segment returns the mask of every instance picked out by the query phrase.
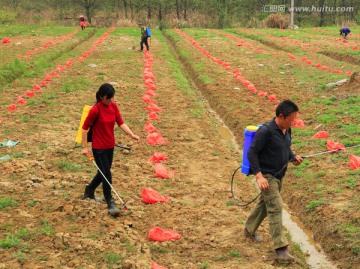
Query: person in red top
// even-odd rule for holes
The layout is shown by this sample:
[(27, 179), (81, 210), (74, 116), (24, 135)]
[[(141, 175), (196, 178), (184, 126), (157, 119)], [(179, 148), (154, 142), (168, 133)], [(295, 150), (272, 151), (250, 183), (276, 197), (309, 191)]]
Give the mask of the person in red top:
[(86, 24), (85, 19), (83, 15), (82, 15), (79, 17), (81, 29), (84, 30), (86, 28)]
[[(139, 136), (134, 134), (128, 126), (124, 123), (117, 105), (114, 101), (115, 90), (111, 84), (106, 83), (101, 85), (96, 94), (96, 104), (91, 108), (87, 117), (82, 127), (82, 141), (83, 147), (82, 154), (90, 158), (91, 152), (88, 146), (87, 137), (88, 128), (92, 127), (92, 151), (96, 164), (103, 173), (111, 185), (112, 183), (111, 167), (113, 158), (115, 143), (114, 128), (116, 123), (123, 131), (137, 141), (141, 140)], [(108, 210), (111, 215), (115, 217), (120, 216), (120, 211), (116, 208), (114, 200), (111, 193), (111, 188), (99, 171), (98, 171), (90, 184), (85, 187), (83, 198), (95, 199), (94, 191), (102, 183), (104, 197), (108, 206)]]

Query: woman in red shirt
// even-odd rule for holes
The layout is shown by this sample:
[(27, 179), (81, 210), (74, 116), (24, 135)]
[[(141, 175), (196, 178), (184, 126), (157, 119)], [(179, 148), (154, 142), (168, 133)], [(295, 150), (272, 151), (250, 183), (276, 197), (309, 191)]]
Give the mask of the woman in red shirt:
[[(124, 122), (120, 114), (117, 104), (113, 100), (115, 94), (115, 90), (111, 84), (105, 83), (99, 89), (96, 94), (96, 104), (91, 108), (82, 128), (82, 138), (83, 148), (82, 153), (86, 156), (90, 158), (91, 154), (87, 140), (87, 132), (90, 127), (92, 127), (92, 152), (97, 165), (109, 182), (112, 185), (111, 167), (112, 163), (115, 143), (114, 130), (115, 123), (127, 134), (139, 142), (140, 137), (134, 134)], [(108, 210), (111, 215), (117, 217), (121, 212), (116, 208), (114, 200), (111, 193), (111, 188), (99, 171), (98, 171), (90, 184), (86, 186), (83, 198), (95, 199), (94, 191), (102, 183), (104, 197), (108, 206)]]

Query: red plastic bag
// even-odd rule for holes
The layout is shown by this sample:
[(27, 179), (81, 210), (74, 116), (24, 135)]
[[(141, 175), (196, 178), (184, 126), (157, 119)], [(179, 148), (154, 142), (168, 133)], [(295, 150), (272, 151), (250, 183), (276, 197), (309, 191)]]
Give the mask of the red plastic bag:
[(247, 87), (248, 91), (255, 93), (257, 92), (257, 91), (256, 87), (252, 84), (249, 84)]
[(2, 39), (2, 43), (6, 44), (4, 43), (10, 43), (11, 41), (11, 39), (7, 37), (5, 37)]
[(304, 123), (301, 119), (295, 118), (293, 122), (293, 126), (291, 127), (296, 128), (304, 128)]
[(8, 110), (11, 111), (15, 111), (17, 109), (15, 104), (11, 104), (8, 106)]
[(152, 262), (152, 269), (167, 269), (167, 268), (160, 265), (159, 265), (153, 261)]
[(166, 143), (165, 139), (161, 136), (162, 135), (156, 132), (153, 133), (149, 134), (146, 139), (147, 144), (152, 145), (157, 145), (164, 144)]
[(157, 132), (157, 130), (150, 122), (146, 122), (144, 127), (144, 131), (151, 132), (149, 133)]
[(29, 90), (25, 92), (25, 96), (27, 97), (31, 97), (35, 96), (35, 93), (32, 91)]
[(149, 161), (153, 163), (165, 163), (167, 160), (168, 159), (166, 155), (162, 153), (155, 152), (150, 158)]
[(267, 92), (259, 91), (258, 90), (258, 95), (262, 97), (263, 97), (267, 96)]
[(26, 103), (26, 99), (25, 101), (21, 96), (18, 96), (17, 100), (18, 104), (21, 104), (22, 105)]
[(35, 84), (33, 86), (33, 90), (37, 91), (41, 91), (41, 87), (39, 85)]
[(327, 131), (319, 131), (312, 137), (315, 138), (320, 138), (318, 139), (326, 138), (330, 135), (329, 134)]
[(327, 148), (328, 150), (332, 150), (345, 149), (345, 146), (343, 144), (336, 142), (335, 142), (332, 140), (328, 140), (326, 143)]
[(150, 78), (145, 79), (145, 82), (143, 82), (147, 85), (154, 83), (154, 79)]
[(162, 109), (154, 103), (150, 103), (152, 104), (149, 104), (146, 108), (147, 111), (160, 112), (162, 111)]
[(271, 101), (276, 101), (277, 99), (277, 98), (275, 94), (272, 94), (268, 96), (270, 102)]
[(152, 90), (146, 90), (146, 95), (153, 96), (151, 97), (156, 96), (156, 93)]
[(147, 103), (151, 103), (152, 102), (151, 97), (150, 95), (146, 94), (142, 97), (143, 102)]
[(164, 179), (171, 178), (175, 175), (176, 171), (168, 171), (166, 167), (163, 164), (159, 163), (155, 163), (155, 177), (164, 178)]
[(153, 204), (162, 202), (166, 202), (170, 201), (170, 198), (167, 196), (163, 196), (158, 193), (153, 189), (149, 188), (144, 188), (142, 191), (142, 201), (145, 203), (149, 204)]
[(148, 234), (148, 238), (154, 241), (165, 242), (163, 241), (175, 240), (179, 239), (181, 237), (180, 234), (179, 234), (174, 231), (170, 229), (163, 230), (163, 229), (159, 227), (155, 227), (151, 229)]
[(159, 116), (155, 113), (157, 112), (149, 112), (148, 114), (148, 118), (151, 120), (158, 120), (159, 118)]
[(352, 169), (355, 170), (359, 169), (360, 167), (360, 158), (359, 156), (351, 155), (350, 156), (350, 164), (349, 164)]

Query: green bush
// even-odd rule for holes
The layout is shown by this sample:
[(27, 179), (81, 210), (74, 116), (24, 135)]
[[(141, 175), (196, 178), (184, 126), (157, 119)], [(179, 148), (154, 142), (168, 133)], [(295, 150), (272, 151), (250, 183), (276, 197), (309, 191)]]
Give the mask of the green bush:
[(17, 14), (9, 11), (4, 10), (0, 10), (0, 24), (13, 24), (16, 20)]

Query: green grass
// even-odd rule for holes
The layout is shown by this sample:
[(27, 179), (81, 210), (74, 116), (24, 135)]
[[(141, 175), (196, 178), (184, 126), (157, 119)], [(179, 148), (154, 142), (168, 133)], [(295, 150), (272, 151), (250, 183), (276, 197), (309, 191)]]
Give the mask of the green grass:
[(112, 264), (119, 264), (120, 266), (122, 259), (122, 255), (121, 255), (117, 253), (109, 252), (104, 254), (103, 253), (103, 257), (107, 263)]
[(45, 218), (43, 219), (42, 219), (41, 223), (42, 227), (39, 230), (39, 234), (42, 235), (48, 235), (46, 236), (53, 235), (54, 233), (54, 229), (52, 227)]
[(20, 241), (16, 236), (12, 235), (7, 235), (5, 239), (1, 240), (0, 238), (0, 248), (7, 249), (13, 247), (17, 247), (20, 243)]
[(79, 172), (81, 171), (83, 166), (79, 164), (72, 162), (63, 161), (59, 161), (58, 163), (58, 167), (61, 171), (68, 172)]
[(17, 201), (7, 197), (3, 197), (5, 198), (0, 198), (0, 210), (2, 210), (8, 207), (13, 207), (18, 205), (18, 202)]
[(318, 207), (326, 203), (324, 202), (326, 201), (320, 200), (314, 200), (312, 201), (307, 205), (305, 207), (308, 211), (312, 211), (316, 209)]

